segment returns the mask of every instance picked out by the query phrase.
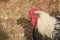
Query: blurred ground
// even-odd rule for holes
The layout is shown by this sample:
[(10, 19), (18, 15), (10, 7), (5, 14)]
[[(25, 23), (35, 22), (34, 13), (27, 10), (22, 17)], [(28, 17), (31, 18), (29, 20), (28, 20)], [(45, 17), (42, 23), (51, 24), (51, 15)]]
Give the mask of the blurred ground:
[[(1, 26), (3, 27), (0, 26), (0, 29), (6, 31), (8, 34), (10, 38), (7, 40), (26, 40), (28, 39), (24, 36), (22, 39), (21, 34), (25, 35), (24, 34), (26, 30), (25, 28), (22, 26), (25, 26), (27, 23), (22, 22), (25, 24), (21, 25), (23, 23), (16, 24), (20, 21), (16, 21), (21, 18), (25, 18), (28, 19), (29, 17), (28, 18), (28, 13), (30, 9), (31, 8), (35, 7), (39, 7), (43, 9), (43, 10), (48, 12), (52, 15), (54, 15), (58, 12), (56, 11), (60, 12), (60, 0), (0, 0), (0, 25), (3, 25)], [(31, 27), (29, 26), (25, 27), (27, 28), (27, 30), (30, 30), (30, 31), (28, 31), (26, 32), (29, 34), (28, 32), (30, 32), (31, 30), (33, 28), (29, 28), (27, 27)], [(23, 19), (23, 21), (24, 21), (24, 20)], [(29, 23), (29, 25), (30, 25), (30, 24)], [(32, 40), (32, 39), (31, 38), (31, 40)]]

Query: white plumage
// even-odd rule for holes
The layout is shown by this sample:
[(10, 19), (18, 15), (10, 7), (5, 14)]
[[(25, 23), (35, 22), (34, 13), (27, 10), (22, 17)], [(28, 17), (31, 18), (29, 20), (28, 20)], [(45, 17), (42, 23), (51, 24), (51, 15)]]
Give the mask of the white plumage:
[(44, 36), (48, 36), (46, 37), (52, 38), (52, 33), (55, 27), (56, 21), (56, 19), (55, 18), (51, 16), (47, 13), (43, 11), (36, 11), (34, 12), (40, 15), (40, 19), (39, 17), (37, 21), (37, 26), (39, 33), (43, 35)]

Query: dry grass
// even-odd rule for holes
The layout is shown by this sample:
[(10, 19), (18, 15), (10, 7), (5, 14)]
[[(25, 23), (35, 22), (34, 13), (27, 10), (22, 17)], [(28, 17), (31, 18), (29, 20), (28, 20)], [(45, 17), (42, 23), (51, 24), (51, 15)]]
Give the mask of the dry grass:
[[(18, 25), (17, 23), (17, 19), (22, 18), (23, 17), (28, 19), (28, 13), (30, 9), (30, 8), (35, 7), (40, 7), (45, 11), (50, 12), (48, 13), (53, 13), (54, 11), (54, 14), (56, 10), (57, 12), (57, 5), (58, 7), (58, 11), (60, 11), (60, 7), (59, 4), (60, 6), (60, 1), (58, 1), (58, 6), (57, 4), (57, 0), (52, 0), (54, 1), (50, 0), (44, 0), (46, 1), (42, 0), (0, 0), (0, 24), (4, 26), (3, 27), (2, 29), (7, 32), (10, 38), (8, 39), (11, 40), (23, 40), (21, 39), (20, 39), (19, 34), (24, 33), (25, 32), (25, 28), (22, 28), (24, 27), (20, 25), (21, 23)], [(25, 38), (24, 36), (23, 38)]]

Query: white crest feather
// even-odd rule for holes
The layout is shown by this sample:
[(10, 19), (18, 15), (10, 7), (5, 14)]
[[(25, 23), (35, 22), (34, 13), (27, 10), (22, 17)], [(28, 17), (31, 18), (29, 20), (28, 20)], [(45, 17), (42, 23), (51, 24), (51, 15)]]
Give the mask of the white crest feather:
[(52, 38), (52, 33), (55, 27), (54, 25), (56, 24), (56, 19), (53, 17), (52, 17), (47, 13), (43, 11), (37, 11), (34, 13), (39, 13), (40, 14), (40, 18), (38, 18), (37, 25), (37, 26), (39, 33), (43, 35), (43, 36), (46, 35), (48, 37)]

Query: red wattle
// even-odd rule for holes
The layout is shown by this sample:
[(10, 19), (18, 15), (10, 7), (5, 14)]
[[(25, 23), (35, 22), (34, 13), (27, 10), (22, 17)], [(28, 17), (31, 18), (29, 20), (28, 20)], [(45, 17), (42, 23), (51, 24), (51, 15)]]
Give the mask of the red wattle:
[(36, 26), (37, 22), (37, 21), (39, 17), (40, 16), (36, 15), (32, 18), (31, 17), (31, 22), (34, 27)]

